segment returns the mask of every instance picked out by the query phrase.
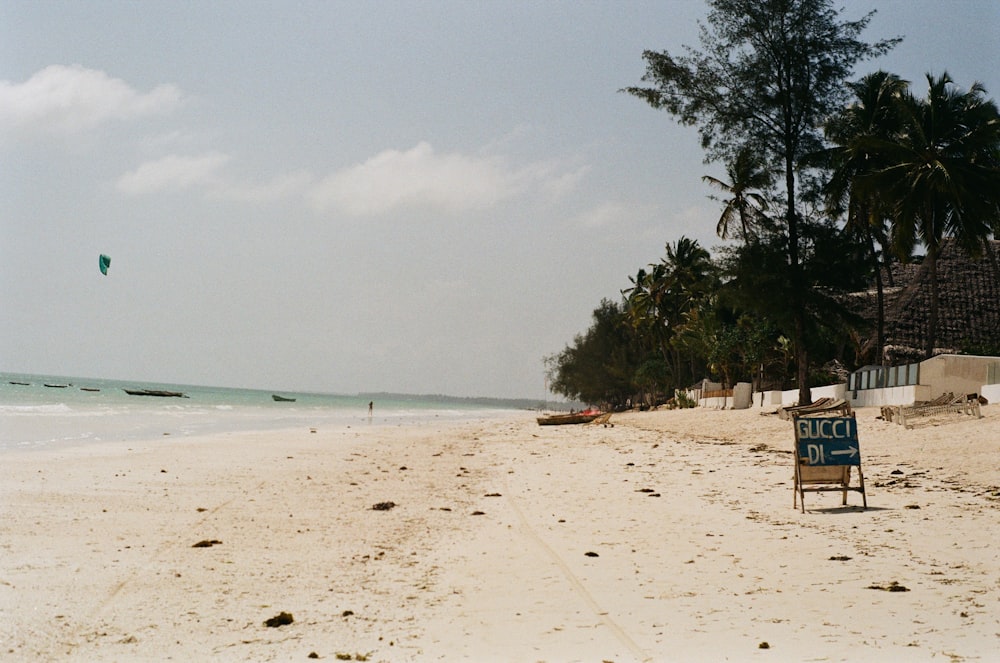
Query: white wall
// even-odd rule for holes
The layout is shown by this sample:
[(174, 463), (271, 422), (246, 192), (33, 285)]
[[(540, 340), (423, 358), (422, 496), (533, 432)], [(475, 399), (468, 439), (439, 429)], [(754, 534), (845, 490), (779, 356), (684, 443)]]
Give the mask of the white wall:
[(735, 384), (733, 396), (733, 409), (745, 409), (749, 408), (752, 400), (752, 387), (751, 383), (742, 382)]
[(880, 407), (886, 405), (909, 405), (918, 400), (926, 401), (932, 399), (930, 385), (911, 385), (910, 386), (862, 390), (851, 392), (851, 401), (852, 407)]
[[(780, 406), (789, 406), (798, 404), (799, 390), (754, 392), (752, 399), (752, 405), (756, 407), (771, 408), (776, 408)], [(813, 401), (822, 398), (847, 399), (846, 383), (837, 384), (811, 388), (811, 394)]]
[[(986, 385), (988, 365), (1000, 362), (1000, 357), (989, 357), (958, 355), (939, 355), (920, 363), (920, 384), (901, 387), (861, 390), (848, 393), (846, 383), (811, 388), (812, 400), (824, 397), (850, 400), (852, 407), (880, 407), (884, 405), (908, 405), (918, 401), (928, 401), (948, 392), (956, 394), (979, 393), (988, 399), (990, 403), (1000, 403), (1000, 384)], [(738, 383), (731, 398), (699, 399), (699, 405), (703, 407), (740, 409), (754, 407), (770, 410), (797, 404), (799, 390), (753, 392), (744, 406), (743, 384), (749, 390), (750, 384)], [(689, 393), (695, 400), (701, 396), (699, 391)], [(712, 389), (722, 386), (706, 382)]]
[(932, 386), (930, 397), (922, 400), (929, 400), (949, 392), (959, 395), (979, 392), (987, 380), (988, 366), (992, 363), (1000, 362), (1000, 358), (965, 355), (938, 355), (920, 363), (920, 384)]
[[(912, 386), (862, 390), (850, 392), (852, 407), (877, 407), (885, 405), (910, 405), (917, 401), (930, 401), (948, 392), (958, 395), (973, 393), (981, 393), (992, 402), (1000, 402), (1000, 385), (985, 385), (987, 378), (989, 365), (1000, 362), (1000, 358), (968, 355), (938, 355), (920, 363), (920, 384)], [(995, 398), (991, 398), (988, 393), (995, 394)]]
[[(694, 393), (700, 407), (715, 409), (746, 409), (750, 406), (752, 399), (752, 384), (740, 382), (736, 384), (733, 390), (733, 395), (725, 398), (721, 397), (701, 398), (701, 392), (696, 391)], [(721, 384), (719, 388), (721, 391)]]
[(781, 391), (770, 390), (762, 392), (754, 392), (752, 396), (752, 406), (767, 409), (774, 409), (782, 405), (783, 393), (785, 393)]
[(1000, 402), (1000, 384), (993, 384), (991, 385), (983, 385), (980, 390), (980, 394), (987, 399), (990, 404), (996, 403)]
[(703, 398), (698, 400), (698, 406), (701, 407), (711, 409), (730, 409), (732, 406), (732, 398), (730, 397), (725, 398), (721, 397), (713, 397), (709, 398)]

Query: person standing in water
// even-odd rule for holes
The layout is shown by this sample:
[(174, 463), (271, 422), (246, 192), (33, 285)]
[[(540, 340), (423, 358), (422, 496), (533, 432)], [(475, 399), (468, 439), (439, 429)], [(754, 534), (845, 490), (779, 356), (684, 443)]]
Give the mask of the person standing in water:
[(370, 419), (373, 415), (373, 401), (370, 401), (368, 405), (368, 415)]

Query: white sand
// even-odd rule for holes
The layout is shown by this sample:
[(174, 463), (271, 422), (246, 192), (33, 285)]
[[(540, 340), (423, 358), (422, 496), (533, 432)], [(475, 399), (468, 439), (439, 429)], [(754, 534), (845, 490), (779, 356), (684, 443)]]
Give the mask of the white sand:
[[(792, 424), (752, 411), (689, 411), (615, 415), (614, 426), (538, 427), (530, 417), (514, 421), (246, 434), (7, 454), (0, 469), (0, 660), (130, 661), (139, 660), (286, 661), (345, 658), (374, 661), (996, 661), (1000, 647), (1000, 406), (987, 406), (982, 421), (958, 414), (926, 421), (909, 431), (875, 419), (874, 409), (858, 413), (869, 509), (863, 512), (856, 492), (841, 509), (839, 493), (807, 494), (805, 515), (792, 508)], [(295, 620), (287, 626), (268, 628), (262, 622), (286, 610)], [(878, 591), (895, 581), (909, 592)], [(389, 500), (398, 506), (378, 512), (372, 505)], [(219, 540), (218, 546), (192, 548), (201, 540)]]

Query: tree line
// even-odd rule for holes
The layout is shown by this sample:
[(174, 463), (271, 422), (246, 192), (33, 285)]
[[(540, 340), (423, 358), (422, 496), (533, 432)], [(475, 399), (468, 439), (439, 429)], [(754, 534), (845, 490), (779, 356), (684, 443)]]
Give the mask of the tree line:
[[(939, 304), (936, 265), (944, 241), (954, 241), (972, 257), (984, 257), (996, 276), (1000, 271), (990, 240), (1000, 234), (1000, 111), (978, 82), (963, 90), (944, 72), (917, 85), (881, 70), (850, 81), (857, 64), (890, 51), (902, 38), (865, 42), (860, 38), (875, 12), (854, 21), (843, 20), (828, 0), (710, 0), (707, 22), (701, 26), (701, 50), (685, 46), (683, 55), (646, 50), (644, 84), (622, 90), (698, 129), (706, 161), (722, 163), (727, 178), (703, 177), (722, 208), (715, 230), (720, 238), (737, 240), (713, 255), (686, 236), (666, 245), (666, 254), (659, 262), (638, 270), (619, 301), (604, 300), (594, 312), (592, 325), (561, 352), (545, 358), (552, 391), (571, 398), (612, 407), (661, 400), (706, 375), (729, 385), (741, 380), (779, 388), (798, 388), (800, 402), (811, 402), (810, 387), (832, 381), (837, 367), (881, 363), (885, 324), (885, 287), (894, 261), (908, 261), (922, 247), (931, 287), (926, 356), (935, 348)], [(877, 308), (873, 344), (861, 345), (871, 324), (844, 305), (842, 294), (870, 288), (876, 290)]]

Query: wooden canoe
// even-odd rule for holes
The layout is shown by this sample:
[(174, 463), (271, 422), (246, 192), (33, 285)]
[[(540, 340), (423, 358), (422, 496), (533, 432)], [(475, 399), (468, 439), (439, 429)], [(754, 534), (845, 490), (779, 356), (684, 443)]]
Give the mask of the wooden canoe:
[(575, 413), (552, 415), (537, 418), (538, 425), (553, 425), (582, 424), (589, 423), (597, 418), (602, 414), (599, 412), (582, 412)]

